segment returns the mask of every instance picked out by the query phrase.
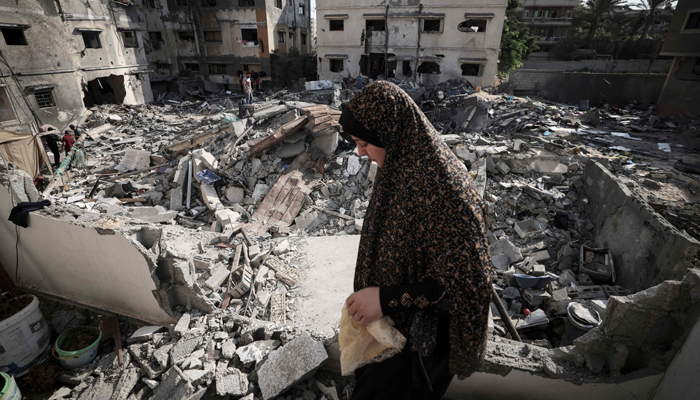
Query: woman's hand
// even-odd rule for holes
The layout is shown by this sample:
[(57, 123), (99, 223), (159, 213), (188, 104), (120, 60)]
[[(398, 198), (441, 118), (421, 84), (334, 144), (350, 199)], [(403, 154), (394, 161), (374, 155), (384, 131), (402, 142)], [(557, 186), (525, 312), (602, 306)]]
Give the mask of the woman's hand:
[(349, 315), (357, 321), (364, 327), (375, 321), (380, 319), (383, 315), (380, 304), (379, 287), (369, 287), (358, 291), (349, 296), (346, 303)]

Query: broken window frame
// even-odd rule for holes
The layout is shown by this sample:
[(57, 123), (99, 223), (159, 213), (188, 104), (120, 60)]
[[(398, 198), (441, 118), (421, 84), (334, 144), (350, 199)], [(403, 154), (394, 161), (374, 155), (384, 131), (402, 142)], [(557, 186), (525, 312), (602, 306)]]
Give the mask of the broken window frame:
[(700, 9), (692, 9), (694, 10), (689, 10), (683, 25), (682, 33), (700, 32)]
[[(28, 44), (25, 33), (25, 28), (21, 27), (1, 27), (2, 35), (4, 39), (7, 46), (28, 46)], [(16, 37), (11, 36), (10, 33), (17, 35)], [(8, 41), (8, 37), (11, 39)]]
[[(83, 39), (84, 45), (84, 49), (98, 49), (102, 48), (100, 37), (99, 37), (101, 32), (97, 31), (81, 31), (81, 35)], [(96, 47), (94, 42), (92, 41), (96, 41)], [(87, 34), (88, 38), (85, 38)]]
[[(255, 42), (259, 40), (258, 33), (258, 29), (256, 28), (241, 28), (241, 40), (248, 42)], [(251, 31), (253, 34), (255, 35), (251, 35)]]
[(10, 94), (7, 87), (3, 86), (0, 86), (0, 106), (3, 110), (7, 110), (7, 114), (14, 116), (14, 118), (0, 119), (0, 125), (5, 125), (14, 123), (18, 121), (17, 114), (14, 108), (14, 106), (10, 98)]
[(222, 75), (226, 75), (227, 73), (227, 64), (207, 63), (209, 74)]
[(204, 34), (204, 39), (206, 43), (221, 43), (223, 42), (222, 37), (222, 32), (220, 31), (205, 31)]
[(53, 94), (53, 89), (46, 89), (44, 90), (40, 90), (33, 93), (39, 109), (51, 108), (56, 106), (55, 100)]
[(286, 42), (286, 38), (285, 31), (278, 31), (278, 44), (285, 44)]
[[(188, 42), (194, 42), (195, 38), (194, 31), (188, 30), (180, 30), (176, 32), (178, 33), (177, 37), (179, 41)], [(185, 36), (184, 38), (182, 37)]]
[(305, 15), (305, 5), (303, 4), (299, 4), (299, 15)]
[[(441, 70), (440, 65), (438, 62), (427, 60), (423, 60), (418, 66), (416, 72), (416, 73), (421, 74), (439, 75), (442, 74)], [(437, 73), (433, 72), (421, 72), (420, 69), (425, 65), (427, 69), (427, 67), (432, 66), (433, 63), (437, 68)]]
[[(366, 19), (365, 26), (365, 28), (366, 32), (370, 32), (370, 26), (372, 32), (385, 32), (386, 30), (386, 20), (384, 19)], [(382, 23), (378, 25), (380, 25), (381, 29), (377, 29), (374, 25), (379, 24), (377, 23)]]
[(125, 48), (137, 48), (139, 47), (137, 38), (136, 31), (132, 30), (123, 30), (125, 31), (121, 31), (122, 35), (123, 44)]
[[(442, 33), (443, 29), (444, 18), (425, 18), (424, 20), (423, 18), (422, 29), (422, 33), (431, 34), (437, 34)], [(437, 30), (426, 30), (426, 24), (429, 22), (433, 23), (437, 21)]]
[(279, 9), (282, 9), (283, 8), (283, 4), (282, 0), (275, 0), (275, 7)]
[[(485, 33), (488, 26), (488, 19), (467, 19), (458, 24), (458, 31), (466, 33)], [(474, 31), (470, 29), (466, 29), (467, 26), (471, 27), (475, 26), (479, 27), (477, 31)], [(467, 23), (471, 23), (473, 25), (467, 25)], [(483, 26), (483, 30), (482, 28), (481, 24)]]
[(182, 63), (183, 69), (182, 67), (183, 71), (188, 72), (200, 72), (200, 68), (199, 63), (193, 62), (184, 62)]
[(329, 19), (329, 31), (344, 31), (344, 19)]
[(170, 68), (170, 64), (161, 62), (156, 62), (156, 69), (163, 70), (169, 70)]
[[(460, 64), (461, 76), (466, 76), (479, 77), (483, 76), (485, 67), (485, 64), (477, 63), (462, 63)], [(465, 66), (470, 66), (468, 67), (476, 68), (476, 73), (474, 74), (465, 74)]]
[(238, 7), (255, 7), (255, 0), (238, 0)]
[(333, 58), (329, 58), (329, 71), (339, 73), (344, 71), (344, 59)]

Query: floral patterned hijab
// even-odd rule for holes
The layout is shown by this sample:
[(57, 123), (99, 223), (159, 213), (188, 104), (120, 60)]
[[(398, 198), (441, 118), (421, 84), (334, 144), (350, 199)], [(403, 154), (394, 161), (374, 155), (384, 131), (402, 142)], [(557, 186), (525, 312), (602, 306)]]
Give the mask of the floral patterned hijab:
[[(450, 371), (468, 377), (479, 367), (485, 351), (488, 313), (490, 302), (490, 284), (491, 266), (483, 219), (484, 205), (482, 200), (471, 187), (467, 171), (445, 143), (412, 99), (399, 86), (383, 81), (368, 85), (348, 103), (347, 108), (354, 118), (368, 130), (376, 133), (387, 152), (383, 174), (377, 180), (363, 227), (354, 281), (355, 291), (366, 287), (416, 283), (429, 276), (435, 279), (444, 288), (449, 299), (450, 329)], [(406, 313), (395, 316), (396, 328), (408, 337), (414, 314)]]

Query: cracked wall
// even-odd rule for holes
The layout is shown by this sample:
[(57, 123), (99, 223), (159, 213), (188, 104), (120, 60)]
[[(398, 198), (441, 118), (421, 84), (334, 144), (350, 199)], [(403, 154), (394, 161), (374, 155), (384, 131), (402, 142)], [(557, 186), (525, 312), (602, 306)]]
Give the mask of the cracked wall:
[[(185, 231), (179, 227), (162, 227), (126, 218), (102, 216), (60, 206), (51, 206), (41, 212), (30, 214), (28, 228), (17, 227), (19, 234), (19, 278), (15, 283), (19, 286), (58, 298), (151, 323), (166, 325), (175, 322), (182, 310), (200, 309), (205, 312), (212, 312), (215, 304), (205, 297), (195, 282), (192, 251), (205, 235)], [(0, 191), (0, 263), (15, 281), (16, 241), (15, 225), (7, 219), (13, 204), (8, 190), (3, 186)], [(183, 235), (194, 236), (183, 239)]]

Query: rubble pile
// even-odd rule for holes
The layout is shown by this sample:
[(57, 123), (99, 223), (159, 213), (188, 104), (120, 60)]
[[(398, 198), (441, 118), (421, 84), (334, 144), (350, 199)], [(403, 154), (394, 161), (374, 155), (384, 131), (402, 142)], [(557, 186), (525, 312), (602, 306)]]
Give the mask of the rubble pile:
[[(147, 326), (139, 328), (129, 336), (120, 361), (117, 351), (110, 352), (86, 365), (60, 375), (58, 379), (64, 386), (55, 392), (51, 399), (169, 399), (173, 400), (227, 397), (251, 400), (255, 398), (318, 399), (339, 399), (349, 388), (344, 380), (335, 378), (339, 385), (331, 377), (314, 373), (328, 357), (323, 344), (310, 338), (306, 333), (292, 334), (281, 327), (221, 311), (204, 315), (198, 312), (183, 314), (176, 325), (167, 328), (160, 326)], [(51, 323), (68, 319), (54, 317)]]
[[(313, 373), (328, 355), (312, 329), (295, 327), (294, 303), (296, 283), (303, 271), (294, 237), (360, 234), (378, 166), (357, 155), (352, 146), (339, 139), (339, 106), (357, 90), (335, 88), (298, 93), (278, 92), (255, 106), (214, 105), (167, 100), (164, 106), (101, 106), (94, 109), (86, 125), (99, 132), (86, 144), (87, 166), (70, 170), (70, 179), (54, 193), (44, 193), (55, 203), (40, 212), (59, 217), (70, 213), (75, 221), (88, 223), (94, 215), (108, 215), (125, 224), (120, 230), (147, 259), (156, 285), (155, 295), (162, 309), (180, 322), (168, 328), (146, 327), (129, 339), (128, 356), (119, 368), (113, 352), (71, 375), (70, 398), (197, 399), (211, 395), (269, 399), (294, 388), (287, 399), (346, 398), (350, 388), (313, 379)], [(451, 81), (429, 88), (399, 83), (414, 98), (473, 178), (473, 185), (486, 202), (487, 234), (495, 273), (494, 286), (506, 316), (492, 303), (493, 341), (517, 338), (508, 325), (512, 325), (523, 342), (547, 349), (571, 345), (578, 338), (601, 325), (610, 297), (631, 295), (634, 290), (618, 286), (611, 251), (595, 247), (582, 172), (593, 159), (602, 164), (679, 228), (699, 238), (696, 194), (698, 185), (697, 144), (686, 139), (698, 132), (696, 122), (661, 120), (651, 108), (633, 104), (623, 109), (609, 107), (580, 110), (576, 107), (471, 89), (466, 81)], [(23, 201), (39, 198), (28, 176), (11, 175), (9, 183)]]

